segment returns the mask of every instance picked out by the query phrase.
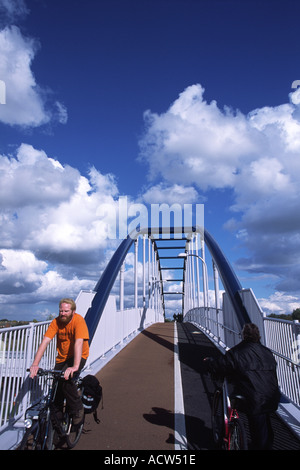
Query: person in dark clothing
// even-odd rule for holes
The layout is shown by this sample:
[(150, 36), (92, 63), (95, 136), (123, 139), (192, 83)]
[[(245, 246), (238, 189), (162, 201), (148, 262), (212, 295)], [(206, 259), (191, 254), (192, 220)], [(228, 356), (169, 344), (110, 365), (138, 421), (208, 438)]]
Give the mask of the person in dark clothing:
[(245, 407), (243, 411), (247, 414), (253, 449), (267, 450), (272, 448), (273, 438), (273, 433), (270, 420), (270, 413), (276, 410), (278, 406), (280, 395), (276, 371), (276, 362), (271, 350), (262, 345), (260, 341), (260, 335), (258, 327), (254, 323), (249, 323), (244, 326), (242, 333), (242, 341), (217, 359), (205, 358), (206, 364), (209, 370), (213, 375), (222, 379), (226, 376), (228, 380), (234, 387), (233, 393), (245, 397)]

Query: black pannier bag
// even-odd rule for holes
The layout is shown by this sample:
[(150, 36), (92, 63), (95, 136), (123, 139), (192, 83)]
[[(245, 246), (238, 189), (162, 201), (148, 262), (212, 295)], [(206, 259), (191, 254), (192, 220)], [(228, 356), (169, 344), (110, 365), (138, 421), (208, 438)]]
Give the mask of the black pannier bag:
[(81, 398), (83, 405), (85, 414), (89, 414), (93, 413), (96, 424), (100, 422), (97, 416), (97, 409), (102, 398), (102, 388), (99, 381), (95, 376), (91, 375), (86, 375), (82, 380), (81, 389), (82, 387), (82, 394)]

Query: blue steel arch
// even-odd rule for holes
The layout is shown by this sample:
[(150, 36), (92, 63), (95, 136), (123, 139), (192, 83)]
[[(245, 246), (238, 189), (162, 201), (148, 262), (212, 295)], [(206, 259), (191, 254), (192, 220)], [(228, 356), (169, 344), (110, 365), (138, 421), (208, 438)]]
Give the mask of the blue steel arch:
[[(121, 243), (115, 252), (95, 287), (95, 296), (85, 318), (89, 331), (91, 343), (107, 301), (111, 290), (121, 268), (123, 262), (135, 239), (130, 233)], [(205, 229), (200, 229), (192, 226), (190, 231), (186, 227), (182, 227), (182, 234), (188, 231), (203, 233), (204, 240), (217, 267), (225, 290), (230, 299), (240, 326), (250, 322), (250, 318), (242, 302), (239, 292), (242, 287), (232, 267), (215, 240), (209, 232)], [(149, 235), (155, 233), (160, 234), (164, 233), (162, 229), (145, 228), (136, 233), (137, 236), (145, 233)], [(169, 233), (178, 233), (178, 229), (170, 228)]]
[(91, 305), (85, 317), (90, 337), (90, 343), (91, 343), (110, 293), (114, 283), (121, 268), (123, 262), (134, 240), (129, 236), (125, 239), (124, 239), (115, 252), (95, 287), (94, 291), (96, 292)]

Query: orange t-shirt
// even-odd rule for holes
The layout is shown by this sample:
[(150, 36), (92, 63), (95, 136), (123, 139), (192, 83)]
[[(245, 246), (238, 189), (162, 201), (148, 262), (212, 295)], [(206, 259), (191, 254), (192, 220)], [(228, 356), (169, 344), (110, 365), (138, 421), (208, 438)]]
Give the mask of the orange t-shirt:
[(87, 359), (89, 355), (89, 346), (88, 342), (89, 336), (88, 329), (86, 323), (84, 319), (81, 315), (74, 313), (72, 320), (66, 325), (61, 323), (58, 317), (53, 320), (46, 331), (45, 336), (52, 339), (57, 335), (57, 352), (58, 354), (56, 360), (57, 363), (63, 362), (72, 357), (74, 357), (74, 352), (75, 340), (80, 338), (84, 339), (83, 343), (82, 358)]

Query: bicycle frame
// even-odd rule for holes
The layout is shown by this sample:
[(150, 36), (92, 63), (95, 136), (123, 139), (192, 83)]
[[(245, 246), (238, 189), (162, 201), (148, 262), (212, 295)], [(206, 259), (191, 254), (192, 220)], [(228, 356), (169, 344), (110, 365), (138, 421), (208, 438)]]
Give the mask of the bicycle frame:
[(46, 380), (50, 381), (52, 382), (48, 389), (48, 393), (41, 398), (38, 402), (27, 409), (25, 413), (25, 419), (24, 424), (26, 429), (31, 431), (34, 436), (34, 441), (36, 441), (39, 437), (41, 427), (45, 425), (45, 430), (42, 437), (41, 448), (43, 450), (45, 449), (49, 432), (50, 420), (50, 405), (54, 400), (58, 385), (59, 378), (62, 374), (53, 375), (52, 371), (44, 370), (37, 375), (42, 376), (46, 376)]
[(232, 403), (229, 396), (227, 380), (225, 378), (222, 385), (223, 410), (224, 416), (223, 414), (224, 424), (224, 440), (228, 449), (230, 446), (230, 440), (231, 436), (230, 431), (230, 423), (231, 423), (233, 419), (239, 419), (239, 416), (236, 408), (232, 406)]
[[(65, 439), (68, 449), (73, 448), (79, 440), (83, 427), (83, 421), (79, 427), (73, 427), (73, 420), (70, 416), (67, 410), (64, 411), (62, 424), (57, 427), (53, 426), (53, 415), (51, 418), (51, 405), (54, 401), (58, 386), (59, 381), (64, 375), (64, 371), (38, 369), (38, 376), (45, 376), (47, 380), (51, 382), (48, 389), (48, 393), (43, 396), (38, 402), (26, 410), (25, 415), (25, 426), (26, 430), (21, 443), (21, 450), (28, 444), (28, 440), (29, 436), (33, 435), (33, 449), (37, 448), (42, 450), (51, 448), (53, 450), (53, 442), (54, 436)], [(80, 387), (82, 379), (78, 373), (75, 379), (76, 387)]]
[(247, 449), (247, 440), (244, 427), (235, 405), (235, 398), (242, 399), (242, 397), (238, 396), (230, 398), (227, 381), (223, 379), (222, 386), (218, 386), (214, 395), (212, 413), (212, 427), (214, 439), (217, 445), (226, 450), (243, 450)]

